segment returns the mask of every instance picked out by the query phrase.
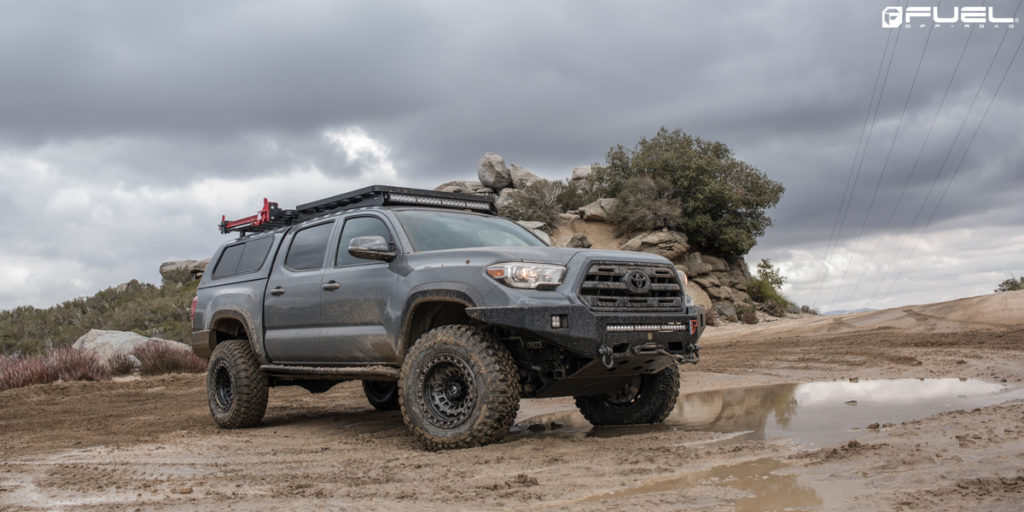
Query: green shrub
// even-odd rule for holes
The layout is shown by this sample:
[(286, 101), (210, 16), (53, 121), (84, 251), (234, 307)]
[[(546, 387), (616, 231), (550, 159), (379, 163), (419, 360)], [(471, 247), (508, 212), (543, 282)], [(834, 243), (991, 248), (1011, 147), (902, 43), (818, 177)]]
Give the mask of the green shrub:
[[(652, 205), (666, 197), (682, 211), (680, 216), (661, 214), (673, 224), (665, 227), (687, 233), (691, 245), (696, 251), (727, 255), (743, 255), (749, 251), (772, 222), (766, 211), (777, 204), (785, 190), (783, 186), (752, 166), (735, 158), (730, 148), (721, 142), (704, 140), (676, 130), (670, 131), (662, 127), (652, 139), (642, 138), (631, 150), (617, 144), (606, 154), (606, 164), (593, 166), (592, 178), (595, 188), (602, 197), (617, 197), (625, 202), (631, 194), (640, 194)], [(636, 187), (630, 184), (635, 177), (647, 177), (668, 184), (664, 187)], [(630, 226), (624, 226), (623, 231), (628, 231)], [(620, 222), (630, 218), (622, 216)], [(644, 199), (631, 199), (640, 202)]]
[(757, 324), (759, 321), (755, 307), (750, 306), (743, 304), (741, 304), (736, 306), (737, 315), (740, 321), (746, 324)]
[(559, 202), (559, 198), (566, 190), (566, 185), (559, 181), (538, 180), (524, 188), (512, 191), (508, 205), (501, 209), (500, 214), (514, 220), (537, 221), (550, 225), (555, 224), (563, 211)]
[(559, 207), (562, 212), (577, 210), (581, 207), (591, 203), (602, 197), (594, 179), (588, 179), (581, 181), (567, 183), (564, 190), (558, 195), (557, 200)]
[(649, 231), (678, 226), (682, 223), (683, 212), (678, 202), (673, 198), (670, 184), (662, 178), (647, 176), (635, 176), (624, 183), (617, 197), (620, 201), (619, 205), (609, 216), (609, 221), (620, 235), (643, 231)]
[(778, 291), (787, 279), (771, 264), (769, 259), (763, 259), (759, 262), (757, 277), (749, 280), (747, 284), (747, 292), (751, 299), (761, 304), (765, 311), (774, 316), (780, 317), (785, 316), (786, 310), (792, 303)]
[(1011, 275), (1009, 279), (1005, 280), (999, 284), (995, 292), (1002, 292), (1011, 291), (1024, 290), (1024, 276), (1016, 278)]

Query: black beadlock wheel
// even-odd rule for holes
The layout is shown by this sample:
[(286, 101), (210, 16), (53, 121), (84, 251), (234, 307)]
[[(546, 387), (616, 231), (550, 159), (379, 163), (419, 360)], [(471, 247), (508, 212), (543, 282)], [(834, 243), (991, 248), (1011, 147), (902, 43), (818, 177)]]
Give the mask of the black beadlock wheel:
[(403, 364), (398, 391), (403, 420), (424, 447), (430, 450), (462, 448), (487, 444), (502, 439), (512, 425), (519, 407), (520, 389), (518, 370), (508, 350), (487, 333), (472, 327), (461, 325), (449, 325), (436, 328), (424, 334), (411, 349)]
[(664, 422), (675, 406), (679, 394), (680, 380), (678, 366), (673, 365), (657, 373), (640, 375), (626, 379), (619, 391), (610, 394), (574, 397), (577, 407), (586, 419), (594, 426), (647, 424)]
[(391, 381), (363, 381), (362, 384), (365, 396), (371, 405), (376, 409), (381, 411), (394, 410), (399, 409), (398, 388), (398, 383)]
[(265, 413), (268, 399), (268, 379), (260, 370), (258, 361), (250, 349), (248, 340), (230, 340), (221, 343), (214, 349), (209, 362), (207, 376), (208, 400), (211, 413), (216, 423), (223, 428), (241, 428), (254, 426), (260, 423)]

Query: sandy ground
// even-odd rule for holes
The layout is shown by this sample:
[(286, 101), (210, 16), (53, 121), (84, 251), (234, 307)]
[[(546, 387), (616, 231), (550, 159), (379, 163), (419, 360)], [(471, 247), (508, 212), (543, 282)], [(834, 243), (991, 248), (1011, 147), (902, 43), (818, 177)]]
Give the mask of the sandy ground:
[[(867, 429), (877, 419), (867, 416), (835, 442), (815, 444), (757, 434), (794, 394), (747, 393), (730, 407), (706, 398), (684, 400), (672, 416), (706, 414), (710, 419), (705, 429), (643, 427), (590, 429), (566, 399), (524, 401), (515, 433), (498, 445), (440, 453), (422, 452), (407, 432), (397, 412), (376, 412), (366, 403), (358, 383), (345, 383), (320, 396), (295, 388), (274, 388), (262, 427), (228, 432), (214, 427), (206, 407), (203, 375), (175, 375), (157, 378), (101, 383), (60, 383), (1, 392), (0, 401), (0, 510), (685, 510), (1024, 510), (1024, 400), (952, 411)], [(1024, 389), (1024, 327), (972, 317), (930, 323), (913, 320), (918, 309), (889, 313), (878, 324), (846, 318), (812, 318), (711, 330), (704, 338), (701, 365), (683, 367), (683, 393), (791, 383), (908, 378), (968, 378)], [(733, 408), (744, 409), (743, 400), (758, 402), (765, 411), (739, 434), (727, 434)]]

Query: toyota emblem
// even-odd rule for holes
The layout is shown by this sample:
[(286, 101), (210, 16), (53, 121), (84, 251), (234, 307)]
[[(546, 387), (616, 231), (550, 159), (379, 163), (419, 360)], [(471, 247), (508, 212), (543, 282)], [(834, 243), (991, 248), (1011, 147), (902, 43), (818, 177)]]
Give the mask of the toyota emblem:
[(645, 272), (634, 270), (627, 273), (624, 280), (630, 292), (634, 294), (643, 294), (647, 292), (650, 286), (650, 278)]

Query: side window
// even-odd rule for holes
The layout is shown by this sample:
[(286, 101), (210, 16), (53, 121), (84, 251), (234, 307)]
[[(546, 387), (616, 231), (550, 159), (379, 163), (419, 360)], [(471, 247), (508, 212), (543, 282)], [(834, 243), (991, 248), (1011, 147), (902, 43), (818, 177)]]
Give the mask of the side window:
[(292, 270), (301, 271), (322, 269), (324, 258), (333, 223), (325, 223), (298, 231), (294, 236), (285, 261), (285, 266)]
[(357, 217), (346, 220), (340, 237), (336, 255), (335, 266), (339, 267), (341, 266), (364, 263), (369, 263), (370, 260), (358, 258), (349, 254), (348, 249), (350, 243), (353, 238), (363, 236), (381, 236), (390, 243), (394, 241), (385, 223), (381, 219), (374, 217)]
[(214, 279), (225, 276), (235, 274), (240, 260), (245, 247), (244, 243), (226, 247), (225, 248), (217, 265), (213, 273)]
[(266, 259), (274, 239), (272, 236), (269, 236), (249, 241), (245, 244), (245, 248), (238, 263), (237, 273), (247, 273), (254, 272), (260, 269)]
[(269, 236), (252, 240), (225, 248), (213, 274), (214, 279), (227, 276), (254, 272), (260, 269), (268, 254), (274, 238)]

